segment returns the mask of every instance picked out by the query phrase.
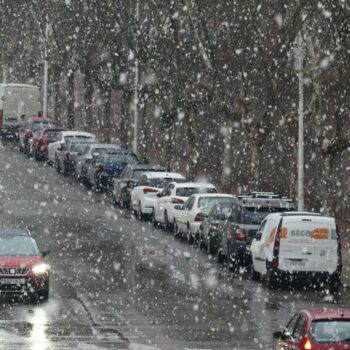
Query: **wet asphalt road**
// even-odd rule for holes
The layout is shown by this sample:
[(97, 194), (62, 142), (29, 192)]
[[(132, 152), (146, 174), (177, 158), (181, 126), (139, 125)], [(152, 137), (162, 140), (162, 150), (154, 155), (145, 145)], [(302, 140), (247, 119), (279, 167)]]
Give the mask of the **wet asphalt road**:
[[(146, 222), (141, 222), (114, 207), (108, 197), (87, 190), (75, 180), (58, 175), (54, 169), (27, 159), (9, 146), (0, 146), (0, 221), (3, 226), (27, 227), (31, 230), (41, 249), (51, 249), (47, 259), (51, 267), (51, 288), (49, 301), (41, 304), (31, 301), (0, 299), (0, 349), (28, 349), (37, 350), (60, 349), (197, 349), (273, 349), (272, 333), (283, 325), (295, 311), (308, 306), (329, 306), (332, 299), (323, 292), (305, 291), (300, 288), (295, 290), (269, 291), (264, 284), (250, 281), (244, 274), (234, 273), (219, 265), (205, 254)], [(338, 305), (349, 305), (348, 291), (335, 298)]]

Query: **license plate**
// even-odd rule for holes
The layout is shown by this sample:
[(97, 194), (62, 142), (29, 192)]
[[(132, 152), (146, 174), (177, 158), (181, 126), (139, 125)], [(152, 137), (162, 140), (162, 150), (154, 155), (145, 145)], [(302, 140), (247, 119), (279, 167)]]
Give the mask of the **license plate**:
[(4, 279), (0, 279), (0, 283), (2, 284), (13, 285), (20, 285), (25, 284), (25, 280), (24, 278), (20, 279), (14, 279), (6, 278), (2, 278)]
[(305, 261), (290, 261), (290, 266), (293, 267), (305, 267)]

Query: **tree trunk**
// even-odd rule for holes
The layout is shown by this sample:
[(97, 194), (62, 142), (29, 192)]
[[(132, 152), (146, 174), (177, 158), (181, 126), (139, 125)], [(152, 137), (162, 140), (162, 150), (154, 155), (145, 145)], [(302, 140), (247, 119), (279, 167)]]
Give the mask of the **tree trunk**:
[(221, 183), (223, 191), (229, 191), (231, 186), (232, 170), (232, 148), (231, 150), (232, 142), (232, 133), (233, 129), (232, 128), (231, 123), (229, 123), (225, 130), (224, 139), (224, 149), (222, 159), (222, 166)]
[(75, 114), (74, 107), (75, 101), (74, 92), (74, 72), (69, 72), (68, 77), (67, 88), (66, 92), (67, 98), (67, 128), (72, 130), (75, 126)]
[(104, 127), (103, 129), (104, 139), (106, 143), (110, 143), (111, 116), (111, 97), (112, 93), (110, 88), (108, 88), (104, 93), (105, 100), (104, 103)]
[(139, 125), (140, 123), (139, 136), (139, 146), (140, 144), (139, 151), (139, 156), (141, 161), (146, 164), (148, 163), (147, 152), (148, 154), (148, 128), (146, 116), (147, 114), (147, 101), (143, 99), (142, 110), (141, 108), (142, 113), (140, 113), (141, 119)]
[(61, 102), (60, 89), (60, 75), (61, 71), (58, 67), (57, 65), (53, 65), (52, 68), (52, 73), (53, 83), (52, 81), (53, 87), (53, 97), (54, 101), (53, 112), (55, 119), (59, 121), (60, 122), (62, 122)]
[(196, 177), (198, 168), (198, 151), (196, 133), (196, 124), (195, 113), (192, 109), (190, 112), (188, 123), (187, 136), (188, 145), (190, 149), (189, 162), (189, 167), (188, 169), (189, 177), (192, 181)]
[(120, 143), (123, 148), (128, 148), (128, 137), (127, 126), (130, 125), (130, 120), (128, 112), (126, 106), (130, 106), (130, 94), (126, 91), (124, 91), (121, 96), (121, 114), (119, 124)]
[(250, 186), (252, 191), (259, 191), (260, 189), (260, 148), (258, 144), (255, 140), (252, 140), (251, 147), (251, 186)]
[(93, 113), (92, 109), (93, 89), (93, 85), (90, 72), (88, 68), (89, 67), (87, 67), (84, 72), (84, 129), (87, 131), (92, 131), (93, 129)]

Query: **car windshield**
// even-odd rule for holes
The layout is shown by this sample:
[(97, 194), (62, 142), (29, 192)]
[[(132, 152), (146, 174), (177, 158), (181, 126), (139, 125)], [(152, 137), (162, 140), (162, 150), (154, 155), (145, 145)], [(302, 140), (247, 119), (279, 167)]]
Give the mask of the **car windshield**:
[(109, 163), (120, 163), (137, 164), (138, 160), (136, 156), (134, 154), (126, 153), (108, 153), (104, 155), (102, 162)]
[(199, 208), (212, 207), (217, 204), (226, 203), (233, 203), (234, 199), (235, 198), (225, 197), (200, 197), (198, 201), (198, 206)]
[(247, 206), (242, 208), (242, 214), (241, 223), (248, 224), (252, 224), (259, 225), (266, 216), (271, 213), (281, 212), (285, 212), (289, 209), (277, 207), (267, 207), (263, 206), (259, 207), (249, 207)]
[(310, 336), (314, 341), (318, 343), (341, 342), (350, 342), (350, 319), (344, 320), (331, 320), (313, 321), (310, 330)]
[(0, 236), (0, 256), (34, 256), (39, 254), (37, 247), (32, 238), (27, 236)]
[(217, 192), (215, 188), (209, 187), (205, 188), (191, 187), (182, 187), (176, 189), (176, 195), (182, 197), (189, 197), (193, 194), (200, 193), (215, 193)]

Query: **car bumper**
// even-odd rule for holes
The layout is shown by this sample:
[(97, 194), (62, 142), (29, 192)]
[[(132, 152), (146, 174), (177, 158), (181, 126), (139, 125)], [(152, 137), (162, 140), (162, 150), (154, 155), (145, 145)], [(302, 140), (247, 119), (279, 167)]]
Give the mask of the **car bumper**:
[[(47, 291), (49, 290), (49, 278), (45, 276), (43, 277), (35, 277), (37, 278), (19, 276), (12, 278), (7, 277), (9, 276), (0, 276), (0, 295), (11, 294), (16, 294), (20, 295)], [(18, 283), (13, 283), (16, 281)]]
[(192, 233), (194, 233), (194, 234), (199, 232), (200, 230), (200, 228), (201, 222), (194, 222), (190, 223), (190, 228)]
[(152, 214), (156, 200), (157, 199), (151, 198), (147, 198), (145, 195), (145, 197), (142, 204), (142, 212), (145, 214)]
[(340, 279), (340, 275), (337, 271), (331, 272), (308, 271), (295, 271), (291, 272), (286, 270), (274, 269), (274, 274), (281, 279), (281, 281), (289, 282), (298, 281), (308, 281), (312, 282), (314, 281), (323, 282), (327, 282), (332, 276), (336, 276), (337, 275)]

